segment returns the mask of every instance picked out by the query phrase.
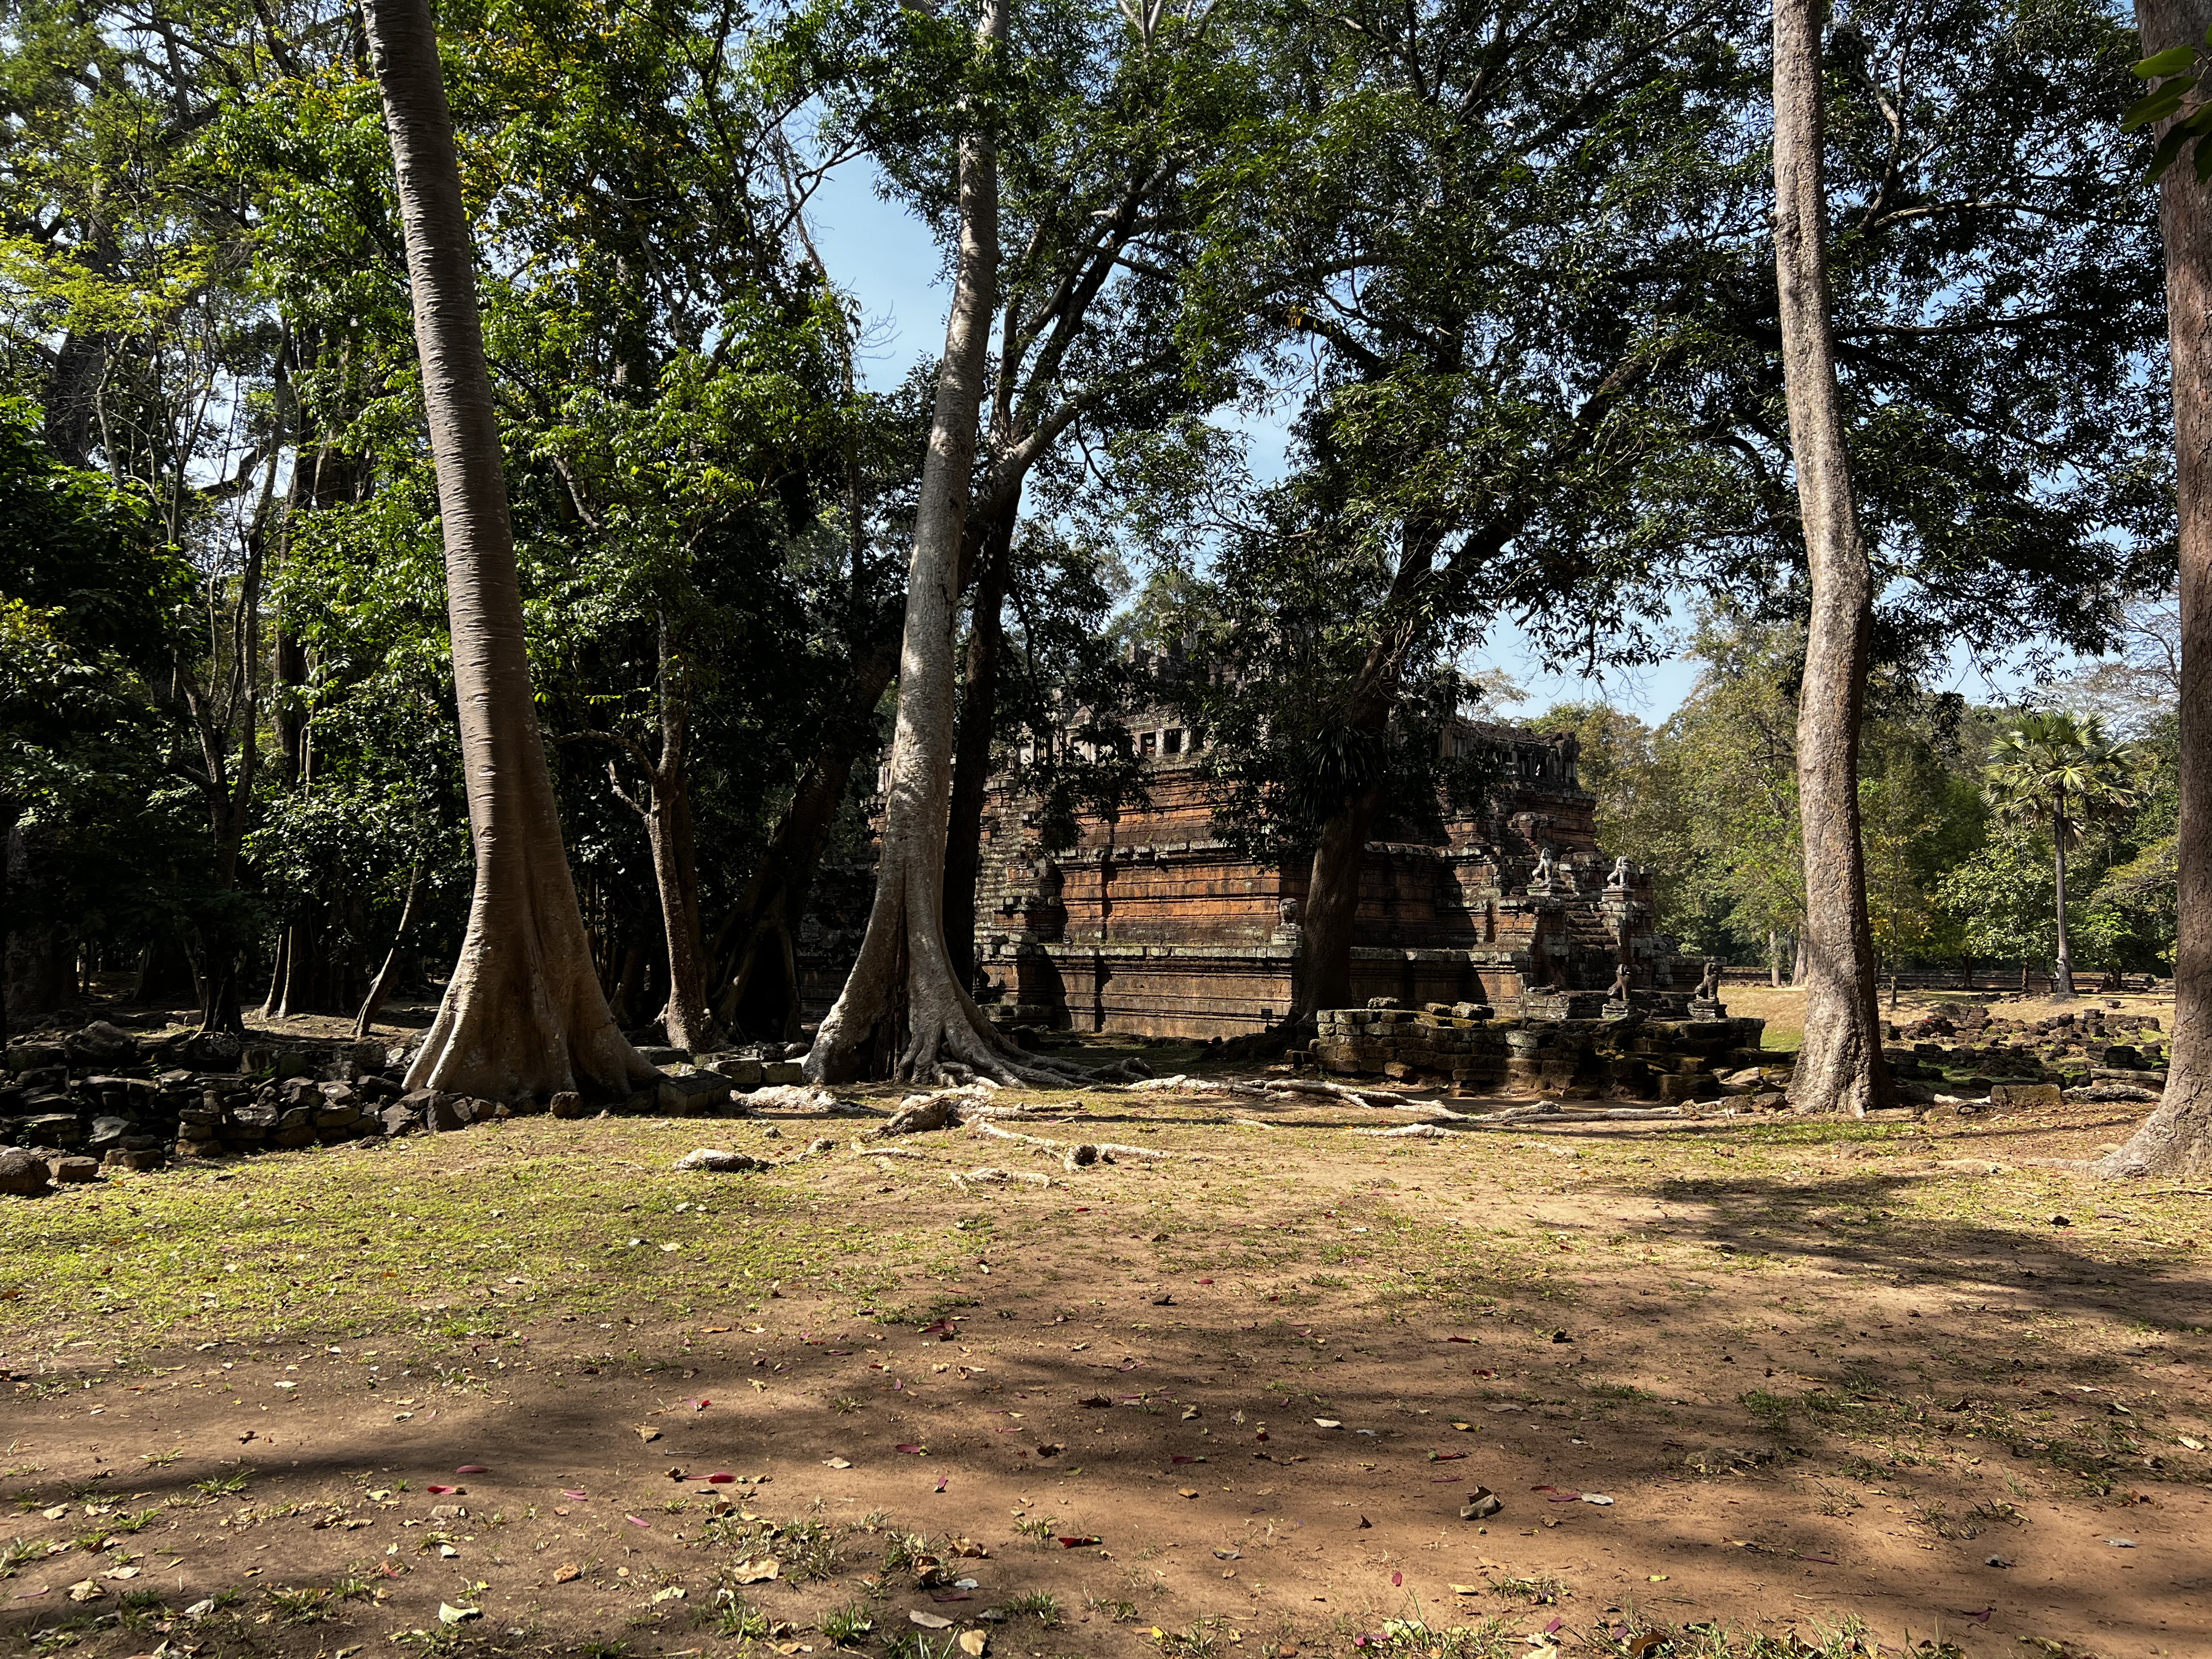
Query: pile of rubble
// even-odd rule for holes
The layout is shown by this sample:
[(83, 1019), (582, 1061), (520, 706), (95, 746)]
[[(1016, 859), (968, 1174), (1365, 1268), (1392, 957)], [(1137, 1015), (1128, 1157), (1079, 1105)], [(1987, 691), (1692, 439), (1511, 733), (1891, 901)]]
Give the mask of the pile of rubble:
[[(144, 1039), (108, 1023), (95, 1023), (71, 1034), (10, 1044), (0, 1084), (0, 1194), (37, 1195), (58, 1182), (94, 1181), (103, 1169), (149, 1170), (173, 1158), (208, 1159), (428, 1132), (453, 1132), (479, 1123), (548, 1110), (569, 1118), (586, 1115), (578, 1096), (557, 1096), (550, 1102), (495, 1102), (404, 1085), (409, 1052), (375, 1042), (356, 1043), (289, 1039), (282, 1047), (212, 1034)], [(781, 1044), (769, 1051), (752, 1049), (696, 1057), (672, 1049), (644, 1049), (664, 1078), (614, 1109), (680, 1116), (742, 1110), (736, 1096), (800, 1081), (800, 1066)]]
[(2157, 1018), (2093, 1006), (2033, 1022), (2008, 1020), (1980, 1006), (1964, 1006), (1887, 1029), (1885, 1054), (1895, 1076), (1947, 1093), (2013, 1098), (2033, 1085), (2035, 1097), (2086, 1101), (2156, 1099), (2164, 1086), (2167, 1046)]
[(1407, 1081), (1449, 1080), (1465, 1094), (1519, 1093), (1680, 1103), (1778, 1091), (1787, 1081), (1790, 1056), (1762, 1052), (1763, 1019), (1741, 1018), (1657, 1018), (1638, 1011), (1606, 1018), (1493, 1018), (1487, 1006), (1431, 1004), (1414, 1012), (1383, 999), (1366, 1008), (1324, 1011), (1317, 1016), (1319, 1036), (1291, 1059), (1341, 1075), (1379, 1075)]

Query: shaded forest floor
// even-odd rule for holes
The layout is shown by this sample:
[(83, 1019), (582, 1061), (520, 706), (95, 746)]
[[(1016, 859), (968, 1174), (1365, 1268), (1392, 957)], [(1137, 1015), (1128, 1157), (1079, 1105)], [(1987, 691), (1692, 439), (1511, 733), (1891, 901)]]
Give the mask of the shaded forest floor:
[[(714, 1121), (525, 1119), (456, 1133), (127, 1176), (0, 1209), (0, 1651), (95, 1656), (863, 1653), (1032, 1656), (1800, 1652), (1858, 1650), (2121, 1656), (2212, 1653), (2212, 1285), (2205, 1196), (2017, 1165), (2118, 1140), (2133, 1118), (2097, 1107), (1861, 1124), (1725, 1119), (1376, 1139), (1389, 1113), (1097, 1090), (1058, 1094), (1085, 1126), (1036, 1133), (1152, 1152), (1070, 1172), (1051, 1151), (955, 1131), (878, 1144), (860, 1139), (896, 1093), (876, 1090), (853, 1112)], [(703, 1144), (789, 1160), (765, 1175), (676, 1174), (670, 1161)], [(1504, 1501), (1486, 1520), (1459, 1516), (1478, 1483)], [(1050, 1182), (953, 1181), (983, 1164)]]

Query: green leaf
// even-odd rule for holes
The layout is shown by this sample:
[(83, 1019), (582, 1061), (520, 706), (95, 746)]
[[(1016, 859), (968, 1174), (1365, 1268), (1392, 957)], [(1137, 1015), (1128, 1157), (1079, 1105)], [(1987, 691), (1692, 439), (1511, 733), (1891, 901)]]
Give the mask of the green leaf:
[(2194, 169), (2197, 180), (2200, 185), (2212, 180), (2212, 143), (2207, 143), (2200, 139), (2197, 143), (2194, 154)]
[(2154, 154), (2147, 176), (2147, 182), (2156, 182), (2179, 157), (2184, 149), (2191, 141), (2191, 135), (2184, 128), (2178, 127), (2170, 131), (2160, 142)]
[(2166, 118), (2178, 110), (2184, 96), (2195, 84), (2194, 80), (2186, 79), (2172, 82), (2150, 94), (2130, 108), (2123, 118), (2122, 127), (2123, 131), (2133, 131)]
[[(2195, 46), (2181, 46), (2137, 62), (2131, 70), (2137, 78), (2148, 82), (2179, 73), (2193, 66), (2196, 50)], [(2212, 31), (2208, 31), (2208, 44), (2212, 44)]]

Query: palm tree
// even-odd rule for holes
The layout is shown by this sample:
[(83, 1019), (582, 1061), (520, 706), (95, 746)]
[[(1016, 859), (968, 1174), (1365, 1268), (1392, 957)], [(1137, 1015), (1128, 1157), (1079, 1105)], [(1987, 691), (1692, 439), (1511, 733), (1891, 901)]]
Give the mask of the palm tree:
[(2047, 829), (2053, 837), (2057, 939), (2056, 1000), (2069, 1000), (2075, 995), (2067, 921), (2067, 854), (2097, 817), (2134, 802), (2140, 761), (2132, 748), (2109, 741), (2100, 719), (2059, 711), (2031, 711), (1996, 742), (1987, 775), (1987, 790), (1998, 816), (2016, 823)]

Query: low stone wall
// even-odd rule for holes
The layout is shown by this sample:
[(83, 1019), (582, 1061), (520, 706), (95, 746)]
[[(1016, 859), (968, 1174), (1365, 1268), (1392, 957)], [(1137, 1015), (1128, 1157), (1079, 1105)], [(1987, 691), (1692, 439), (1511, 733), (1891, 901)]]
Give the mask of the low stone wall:
[(1345, 1075), (1376, 1075), (1415, 1081), (1450, 1082), (1467, 1093), (1509, 1093), (1675, 1102), (1777, 1091), (1787, 1079), (1789, 1059), (1761, 1052), (1764, 1020), (1747, 1018), (1656, 1018), (1636, 1015), (1613, 1018), (1494, 1018), (1485, 1006), (1433, 1004), (1417, 1012), (1389, 1006), (1329, 1011), (1319, 1015), (1319, 1035), (1303, 1053), (1322, 1071)]
[[(52, 1180), (90, 1181), (104, 1168), (150, 1170), (173, 1158), (214, 1158), (426, 1132), (446, 1132), (548, 1109), (547, 1102), (491, 1102), (438, 1091), (404, 1089), (405, 1052), (379, 1042), (270, 1044), (197, 1036), (148, 1041), (107, 1024), (58, 1037), (9, 1045), (0, 1084), (0, 1148), (31, 1155), (0, 1189), (34, 1195)], [(670, 1048), (644, 1051), (665, 1073), (662, 1083), (633, 1095), (618, 1110), (681, 1115), (738, 1109), (734, 1097), (761, 1087), (798, 1084), (801, 1067), (777, 1044), (772, 1059), (759, 1049), (693, 1056)]]
[(2029, 1023), (2009, 1019), (1978, 1006), (1960, 1006), (1903, 1024), (1887, 1027), (1885, 1054), (1896, 1078), (1940, 1091), (1978, 1096), (2009, 1085), (2044, 1083), (2077, 1091), (2113, 1083), (2155, 1091), (2164, 1087), (2166, 1040), (2155, 1017), (2090, 1007)]

